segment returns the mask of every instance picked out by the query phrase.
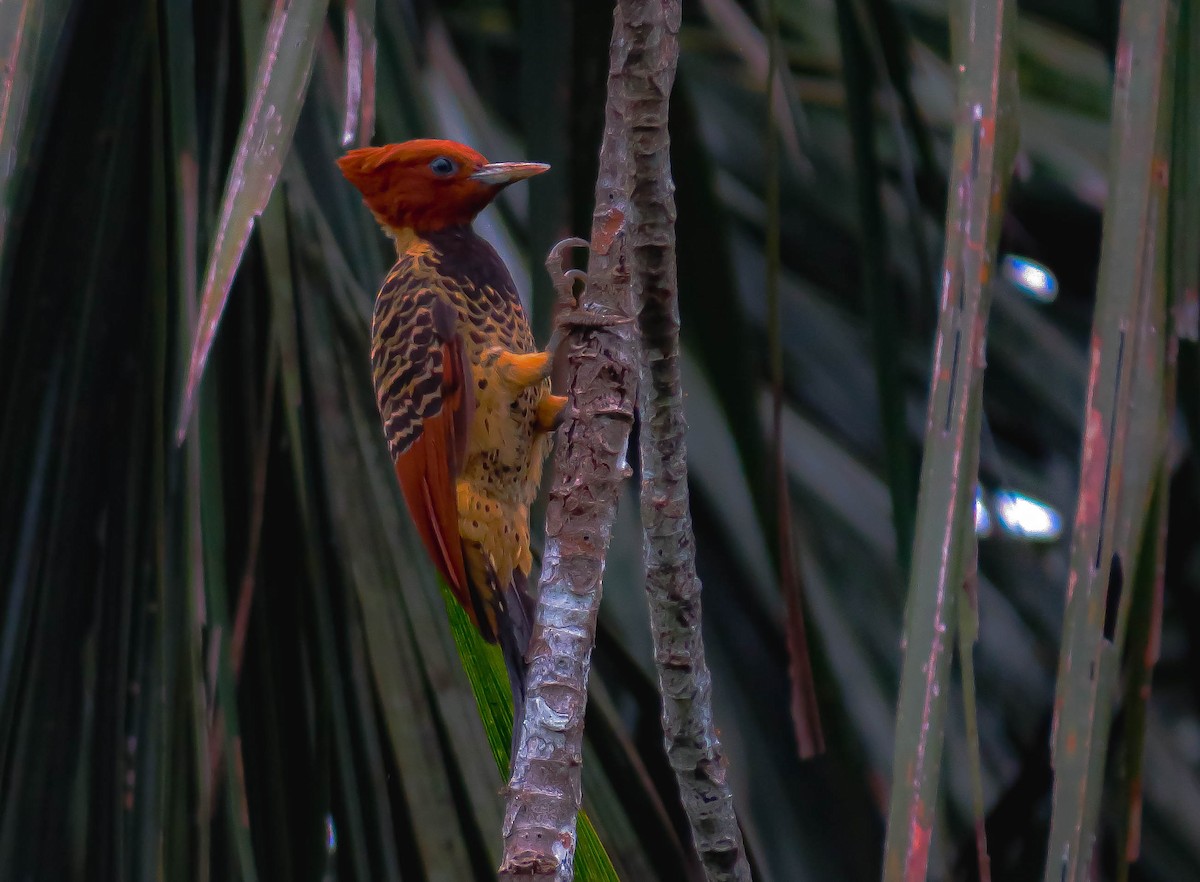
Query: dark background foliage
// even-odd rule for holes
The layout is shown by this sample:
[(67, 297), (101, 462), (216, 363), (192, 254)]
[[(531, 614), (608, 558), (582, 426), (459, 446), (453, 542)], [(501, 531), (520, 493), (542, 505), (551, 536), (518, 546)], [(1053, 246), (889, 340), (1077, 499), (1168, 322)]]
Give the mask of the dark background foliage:
[[(2, 0), (0, 17), (10, 102), (0, 119), (0, 211), (0, 877), (7, 879), (487, 879), (498, 859), (501, 787), (431, 572), (408, 526), (378, 429), (367, 373), (366, 330), (373, 292), (389, 261), (387, 244), (335, 168), (345, 109), (347, 12), (374, 26), (378, 51), (376, 144), (432, 134), (468, 141), (493, 159), (543, 159), (555, 170), (507, 196), (480, 221), (516, 272), (543, 340), (551, 295), (539, 262), (555, 239), (587, 229), (603, 106), (610, 8), (550, 1), (334, 3), (312, 32), (314, 71), (280, 178), (240, 265), (185, 446), (173, 441), (198, 298), (271, 4), (260, 1)], [(839, 29), (835, 0), (781, 0), (780, 217), (768, 212), (766, 6), (710, 0), (686, 6), (672, 116), (692, 494), (718, 713), (757, 879), (872, 879), (879, 874), (900, 656), (906, 516), (911, 520), (927, 389), (954, 95), (946, 4), (940, 0), (863, 0)], [(1050, 805), (1049, 728), (1062, 619), (1105, 182), (1117, 2), (1023, 2), (1019, 33), (1022, 143), (1000, 250), (1040, 260), (1057, 274), (1059, 298), (1042, 305), (999, 278), (990, 327), (981, 484), (1031, 495), (1062, 514), (1063, 535), (1036, 543), (997, 529), (980, 543), (979, 715), (994, 878), (1031, 879), (1042, 873)], [(584, 802), (623, 880), (694, 878), (659, 732), (632, 487), (609, 560), (588, 725)], [(1143, 853), (1131, 877), (1172, 881), (1200, 877), (1200, 588), (1195, 344), (1183, 344), (1173, 446), (1162, 653), (1147, 721)], [(800, 762), (790, 719), (785, 607), (777, 581), (767, 352), (776, 334), (784, 355), (783, 444), (828, 754)], [(932, 879), (973, 879), (968, 762), (958, 701), (949, 721)], [(1101, 878), (1111, 878), (1122, 807), (1113, 790), (1100, 826)], [(766, 242), (772, 223), (781, 237), (780, 315), (768, 315)], [(850, 124), (862, 109), (872, 149), (854, 152)], [(884, 322), (888, 351), (881, 374), (870, 328)], [(291, 0), (294, 17), (316, 4)]]

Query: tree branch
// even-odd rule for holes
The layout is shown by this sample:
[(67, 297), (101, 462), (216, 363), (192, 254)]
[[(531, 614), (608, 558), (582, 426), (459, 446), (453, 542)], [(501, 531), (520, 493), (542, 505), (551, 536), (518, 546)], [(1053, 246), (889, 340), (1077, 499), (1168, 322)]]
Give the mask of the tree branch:
[(674, 227), (676, 218), (668, 126), (669, 99), (677, 65), (680, 6), (678, 0), (623, 0), (621, 7), (637, 43), (645, 47), (638, 65), (631, 65), (626, 80), (634, 170), (634, 219), (630, 232), (642, 341), (639, 401), (640, 417), (641, 501), (647, 593), (661, 696), (665, 748), (676, 777), (699, 857), (709, 880), (747, 880), (751, 878), (713, 717), (710, 673), (706, 663), (701, 628), (701, 584), (697, 576), (687, 480), (686, 431), (680, 374), (678, 290)]
[[(502, 879), (572, 880), (577, 816), (581, 801), (581, 762), (586, 691), (605, 561), (622, 481), (628, 476), (627, 454), (638, 376), (635, 332), (631, 321), (603, 327), (580, 327), (572, 337), (568, 359), (571, 408), (556, 445), (555, 476), (547, 510), (546, 537), (523, 720), (509, 784), (503, 825), (504, 853), (499, 873)], [(604, 136), (600, 156), (586, 290), (579, 311), (633, 317), (633, 302), (625, 243), (631, 183), (628, 117), (623, 76), (642, 51), (617, 9), (611, 46)]]

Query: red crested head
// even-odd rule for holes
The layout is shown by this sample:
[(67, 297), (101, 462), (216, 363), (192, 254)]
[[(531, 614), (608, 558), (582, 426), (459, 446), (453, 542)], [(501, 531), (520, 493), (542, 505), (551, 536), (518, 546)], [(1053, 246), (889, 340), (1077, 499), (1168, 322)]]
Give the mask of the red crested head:
[(426, 232), (469, 223), (507, 185), (547, 171), (549, 165), (526, 162), (489, 163), (481, 154), (467, 146), (448, 140), (420, 139), (396, 144), (352, 150), (337, 161), (342, 173), (361, 193), (365, 202), (386, 230), (412, 229), (418, 232)]

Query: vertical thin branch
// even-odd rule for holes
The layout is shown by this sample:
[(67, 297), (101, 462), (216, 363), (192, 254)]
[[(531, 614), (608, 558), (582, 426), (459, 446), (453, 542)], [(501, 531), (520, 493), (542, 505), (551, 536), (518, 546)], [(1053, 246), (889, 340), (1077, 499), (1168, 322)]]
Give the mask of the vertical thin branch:
[(766, 73), (766, 129), (765, 133), (767, 226), (765, 236), (767, 325), (772, 410), (771, 445), (777, 542), (776, 547), (781, 590), (785, 600), (786, 641), (789, 654), (790, 707), (798, 753), (803, 760), (824, 753), (825, 746), (808, 644), (803, 592), (799, 570), (788, 478), (783, 449), (783, 402), (784, 398), (782, 324), (780, 317), (781, 229), (781, 202), (779, 128), (773, 97), (786, 69), (780, 62), (781, 50), (778, 0), (768, 0), (766, 5), (768, 53)]
[[(631, 321), (598, 328), (586, 328), (572, 336), (568, 360), (571, 413), (559, 433), (554, 463), (555, 477), (547, 509), (545, 550), (530, 658), (525, 710), (509, 785), (503, 829), (504, 851), (500, 872), (501, 879), (527, 878), (565, 882), (573, 878), (577, 815), (581, 801), (582, 742), (587, 683), (605, 560), (622, 483), (629, 474), (627, 455), (637, 387), (637, 341)], [(629, 114), (623, 79), (644, 53), (637, 30), (626, 27), (618, 6), (611, 45), (605, 125), (596, 190), (587, 285), (580, 310), (624, 317), (633, 316), (632, 291), (626, 253), (626, 219), (630, 213)]]
[(1119, 682), (1139, 547), (1168, 437), (1165, 250), (1169, 236), (1167, 207), (1173, 80), (1171, 62), (1177, 6), (1172, 0), (1141, 0), (1122, 4), (1112, 111), (1109, 195), (1104, 218), (1077, 510), (1074, 522), (1052, 733), (1053, 804), (1044, 878), (1049, 882), (1090, 880), (1113, 714)]
[(955, 56), (961, 67), (941, 291), (905, 626), (905, 652), (902, 667), (883, 878), (887, 882), (918, 882), (926, 878), (936, 812), (945, 719), (949, 695), (950, 663), (958, 625), (958, 602), (975, 557), (974, 490), (977, 479), (986, 331), (990, 305), (990, 278), (999, 236), (1004, 197), (1016, 148), (1015, 4), (1010, 0), (968, 0), (955, 29)]
[(1171, 133), (1171, 149), (1166, 222), (1168, 231), (1164, 277), (1163, 312), (1152, 317), (1169, 330), (1164, 357), (1166, 370), (1160, 424), (1162, 452), (1153, 500), (1144, 528), (1132, 588), (1123, 665), (1125, 724), (1121, 727), (1122, 757), (1118, 775), (1122, 793), (1119, 809), (1117, 882), (1127, 882), (1140, 853), (1143, 806), (1146, 728), (1154, 668), (1160, 656), (1165, 588), (1168, 514), (1170, 507), (1171, 465), (1166, 453), (1170, 440), (1169, 423), (1176, 411), (1181, 340), (1197, 340), (1197, 302), (1200, 274), (1200, 4), (1186, 0), (1178, 4), (1177, 43), (1173, 51), (1175, 68), (1164, 70), (1164, 83), (1173, 80), (1173, 118), (1169, 127), (1161, 123), (1159, 138)]
[(701, 863), (709, 880), (747, 880), (751, 878), (735, 813), (726, 765), (713, 718), (711, 677), (705, 658), (701, 627), (701, 583), (697, 577), (687, 481), (686, 428), (680, 372), (678, 288), (675, 246), (675, 208), (668, 125), (669, 101), (678, 59), (679, 0), (623, 0), (622, 11), (637, 44), (645, 47), (640, 64), (629, 69), (626, 82), (634, 173), (634, 220), (630, 230), (635, 290), (639, 295), (639, 323), (642, 337), (641, 378), (639, 386), (641, 483), (641, 507), (648, 602), (661, 695), (665, 748), (675, 775)]

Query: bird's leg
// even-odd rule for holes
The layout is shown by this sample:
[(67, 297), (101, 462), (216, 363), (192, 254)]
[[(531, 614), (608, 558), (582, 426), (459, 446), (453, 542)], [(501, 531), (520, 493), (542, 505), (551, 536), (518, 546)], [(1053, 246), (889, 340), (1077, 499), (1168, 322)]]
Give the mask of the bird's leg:
[[(546, 350), (551, 362), (568, 335), (575, 329), (607, 327), (629, 321), (627, 317), (602, 315), (579, 308), (574, 282), (579, 281), (586, 287), (588, 280), (586, 273), (577, 269), (563, 270), (564, 252), (570, 248), (590, 248), (590, 242), (581, 238), (573, 237), (562, 240), (552, 247), (548, 254), (545, 264), (557, 296), (555, 307), (554, 329)], [(537, 406), (536, 428), (541, 431), (553, 431), (560, 425), (566, 414), (567, 396), (552, 395), (547, 391), (540, 399)]]
[(560, 241), (550, 249), (545, 264), (557, 296), (555, 325), (546, 351), (553, 356), (571, 331), (580, 328), (597, 328), (608, 327), (633, 321), (630, 317), (599, 314), (579, 308), (574, 288), (575, 281), (581, 281), (586, 288), (588, 280), (586, 273), (577, 269), (563, 270), (563, 252), (568, 248), (590, 248), (589, 242), (576, 236)]
[(578, 270), (563, 270), (563, 251), (570, 247), (588, 247), (588, 241), (578, 238), (568, 238), (557, 243), (550, 251), (545, 262), (557, 295), (555, 311), (559, 317), (549, 345), (545, 351), (521, 354), (495, 347), (484, 356), (510, 388), (518, 392), (548, 377), (552, 369), (554, 355), (570, 327), (564, 327), (561, 319), (564, 302), (572, 312), (578, 309), (572, 287), (576, 278), (586, 282), (586, 275)]

